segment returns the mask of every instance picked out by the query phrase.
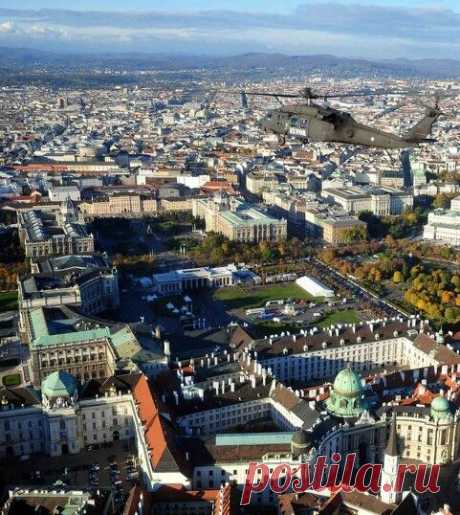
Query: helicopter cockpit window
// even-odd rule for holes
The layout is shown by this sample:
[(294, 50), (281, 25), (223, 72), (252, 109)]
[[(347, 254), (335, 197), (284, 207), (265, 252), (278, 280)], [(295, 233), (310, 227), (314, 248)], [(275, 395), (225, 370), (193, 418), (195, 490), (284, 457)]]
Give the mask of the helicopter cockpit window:
[(290, 125), (292, 128), (307, 129), (308, 127), (308, 120), (297, 116), (294, 116), (290, 118)]

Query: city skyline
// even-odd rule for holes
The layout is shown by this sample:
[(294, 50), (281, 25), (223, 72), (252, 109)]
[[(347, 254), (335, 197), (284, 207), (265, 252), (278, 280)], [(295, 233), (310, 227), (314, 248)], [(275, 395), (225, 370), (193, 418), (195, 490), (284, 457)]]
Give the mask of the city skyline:
[(285, 2), (281, 8), (278, 2), (263, 3), (255, 0), (244, 6), (242, 2), (219, 2), (218, 6), (202, 0), (189, 3), (179, 0), (169, 3), (167, 9), (160, 5), (139, 0), (125, 8), (122, 2), (98, 2), (97, 8), (92, 8), (89, 2), (80, 2), (77, 10), (61, 9), (62, 2), (52, 1), (36, 2), (23, 2), (20, 9), (15, 9), (10, 2), (0, 2), (0, 45), (6, 47), (23, 47), (43, 50), (75, 52), (128, 52), (227, 55), (249, 52), (300, 54), (332, 54), (343, 57), (358, 57), (378, 59), (395, 58), (456, 58), (460, 45), (460, 16), (451, 0), (439, 3), (390, 1), (380, 5), (368, 0), (350, 5), (342, 2)]

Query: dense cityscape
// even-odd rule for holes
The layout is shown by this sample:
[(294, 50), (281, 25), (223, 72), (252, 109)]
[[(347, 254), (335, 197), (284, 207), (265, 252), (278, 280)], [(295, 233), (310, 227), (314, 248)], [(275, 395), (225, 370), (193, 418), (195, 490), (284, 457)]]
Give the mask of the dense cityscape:
[[(0, 82), (0, 514), (216, 515), (261, 513), (285, 515), (456, 515), (460, 511), (460, 86), (448, 74), (392, 63), (377, 67), (361, 62), (333, 62), (330, 57), (286, 69), (255, 54), (219, 66), (213, 59), (193, 66), (188, 62), (125, 65), (91, 58), (91, 70), (81, 74), (82, 60), (53, 62), (6, 52), (0, 62), (8, 70)], [(290, 114), (283, 135), (267, 129), (267, 123), (297, 101), (285, 97), (310, 88), (316, 95), (300, 100), (342, 116), (410, 142), (403, 148), (382, 148), (300, 137), (314, 122)], [(318, 459), (329, 465), (354, 453), (353, 479), (366, 464), (380, 466), (381, 479), (376, 488), (346, 489), (343, 463), (335, 485), (324, 473), (319, 487), (297, 490), (288, 485), (306, 465), (316, 470)], [(396, 489), (398, 469), (405, 465), (427, 471), (423, 489), (409, 473)], [(437, 114), (431, 133), (417, 140), (420, 124), (434, 108)], [(438, 492), (426, 488), (429, 475), (437, 474)]]

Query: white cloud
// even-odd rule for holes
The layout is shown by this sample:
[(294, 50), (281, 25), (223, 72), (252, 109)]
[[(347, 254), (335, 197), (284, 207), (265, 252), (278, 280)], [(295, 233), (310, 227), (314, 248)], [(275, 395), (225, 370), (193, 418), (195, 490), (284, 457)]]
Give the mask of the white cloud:
[(13, 33), (14, 31), (14, 25), (12, 21), (6, 21), (1, 23), (0, 24), (0, 33)]
[(192, 53), (197, 49), (210, 48), (215, 53), (226, 53), (230, 48), (241, 47), (248, 51), (269, 48), (273, 51), (292, 53), (330, 53), (369, 57), (430, 56), (457, 57), (460, 40), (460, 14), (442, 7), (418, 8), (377, 5), (362, 5), (318, 0), (303, 4), (292, 13), (281, 15), (212, 10), (181, 13), (167, 12), (78, 12), (66, 10), (0, 10), (0, 43), (6, 41), (20, 45), (37, 42), (62, 42), (75, 49), (81, 47), (99, 50), (102, 46), (115, 50), (157, 50), (156, 44), (161, 45), (161, 52), (182, 45), (183, 50)]

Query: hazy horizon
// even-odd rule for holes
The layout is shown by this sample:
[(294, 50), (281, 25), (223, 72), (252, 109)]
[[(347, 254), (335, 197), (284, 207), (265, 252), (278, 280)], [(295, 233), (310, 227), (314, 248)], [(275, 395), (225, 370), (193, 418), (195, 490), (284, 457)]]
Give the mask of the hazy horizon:
[(0, 46), (75, 53), (129, 53), (197, 55), (236, 55), (246, 53), (281, 53), (291, 55), (329, 54), (341, 57), (357, 57), (366, 59), (423, 58), (457, 58), (460, 48), (460, 12), (455, 11), (454, 2), (448, 1), (435, 5), (424, 2), (385, 2), (381, 6), (365, 0), (360, 3), (326, 2), (320, 0), (308, 2), (267, 2), (264, 10), (260, 0), (220, 2), (218, 8), (211, 2), (202, 0), (190, 2), (178, 0), (168, 3), (168, 9), (159, 6), (157, 2), (150, 3), (142, 0), (134, 0), (126, 9), (124, 1), (97, 2), (97, 9), (91, 11), (89, 2), (79, 2), (79, 9), (62, 9), (63, 2), (54, 1), (22, 2), (21, 9), (13, 8), (12, 2), (0, 1)]

